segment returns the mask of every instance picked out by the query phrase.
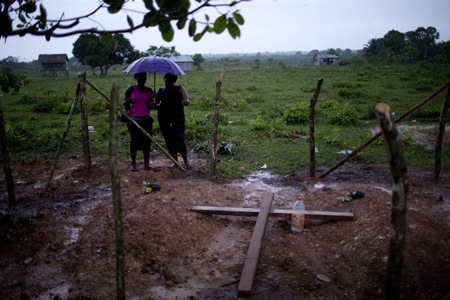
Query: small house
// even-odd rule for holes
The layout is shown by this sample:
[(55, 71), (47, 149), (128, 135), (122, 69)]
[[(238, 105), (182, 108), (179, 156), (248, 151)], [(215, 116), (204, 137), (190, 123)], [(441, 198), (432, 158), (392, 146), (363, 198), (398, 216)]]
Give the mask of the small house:
[(328, 65), (338, 65), (338, 56), (337, 56), (333, 54), (316, 54), (313, 58), (313, 65), (317, 66)]
[(171, 56), (169, 59), (176, 63), (184, 72), (189, 71), (191, 71), (193, 68), (193, 59), (188, 55), (181, 55), (177, 56)]
[(38, 58), (38, 62), (40, 63), (40, 72), (41, 76), (47, 76), (56, 77), (60, 71), (63, 75), (68, 75), (69, 67), (69, 60), (67, 54), (40, 54)]

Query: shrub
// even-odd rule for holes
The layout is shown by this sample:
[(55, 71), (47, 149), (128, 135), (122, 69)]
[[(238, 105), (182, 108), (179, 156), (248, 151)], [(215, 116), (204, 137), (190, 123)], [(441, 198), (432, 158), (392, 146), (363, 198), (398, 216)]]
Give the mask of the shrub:
[(261, 131), (266, 130), (267, 126), (266, 119), (265, 119), (261, 116), (259, 116), (249, 122), (249, 126), (250, 130), (255, 131)]
[(41, 98), (37, 98), (31, 108), (33, 112), (44, 113), (44, 112), (47, 113), (52, 112), (54, 108), (58, 105), (58, 100), (57, 102), (56, 98), (45, 98), (47, 99)]
[(22, 122), (7, 122), (5, 128), (6, 126), (6, 132), (8, 144), (11, 146), (18, 146), (22, 145), (28, 141), (29, 139), (29, 133), (32, 129), (26, 123)]
[(348, 103), (343, 103), (345, 104), (341, 105), (339, 109), (331, 110), (328, 111), (327, 115), (331, 124), (340, 125), (348, 125), (352, 124), (357, 120), (357, 116), (358, 114), (356, 108), (352, 105)]
[(305, 101), (306, 102), (301, 102), (300, 105), (288, 108), (284, 113), (283, 117), (284, 121), (288, 124), (301, 124), (308, 123), (309, 121), (309, 104)]

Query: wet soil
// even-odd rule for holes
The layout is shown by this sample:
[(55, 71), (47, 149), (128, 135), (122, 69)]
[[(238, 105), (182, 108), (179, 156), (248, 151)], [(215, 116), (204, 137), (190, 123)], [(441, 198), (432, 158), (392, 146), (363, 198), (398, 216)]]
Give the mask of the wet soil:
[[(257, 217), (205, 215), (190, 210), (195, 205), (246, 207), (259, 207), (264, 193), (274, 192), (273, 208), (290, 208), (298, 194), (302, 196), (307, 210), (352, 212), (355, 220), (343, 221), (307, 220), (303, 233), (292, 233), (288, 217), (270, 217), (265, 232), (250, 299), (383, 299), (390, 234), (390, 221), (392, 197), (392, 177), (388, 165), (366, 165), (347, 163), (323, 179), (308, 177), (309, 168), (300, 169), (295, 175), (279, 176), (262, 171), (234, 181), (218, 182), (209, 179), (207, 161), (192, 159), (193, 169), (186, 172), (169, 168), (169, 160), (161, 158), (154, 160), (151, 171), (130, 172), (128, 161), (120, 161), (120, 167), (125, 241), (126, 289), (127, 299), (238, 299), (237, 288)], [(47, 194), (43, 192), (53, 160), (39, 161), (13, 167), (18, 203), (11, 212), (11, 219), (4, 213), (7, 206), (6, 185), (3, 176), (1, 181), (0, 268), (0, 299), (114, 299), (116, 294), (114, 225), (109, 166), (106, 159), (95, 159), (90, 169), (86, 169), (82, 159), (67, 159), (59, 162)], [(407, 229), (403, 268), (402, 299), (448, 299), (450, 292), (450, 171), (442, 171), (439, 181), (433, 181), (432, 167), (424, 169), (408, 169), (409, 189), (407, 211)], [(161, 190), (143, 193), (143, 181), (161, 184)], [(364, 198), (342, 201), (347, 193), (356, 190), (365, 192)], [(321, 165), (315, 174), (321, 174), (329, 168)]]

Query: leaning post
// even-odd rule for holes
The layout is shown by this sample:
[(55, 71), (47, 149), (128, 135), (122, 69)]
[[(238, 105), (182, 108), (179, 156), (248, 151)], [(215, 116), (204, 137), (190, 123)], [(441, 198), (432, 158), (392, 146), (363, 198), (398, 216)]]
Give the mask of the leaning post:
[(436, 181), (439, 179), (441, 167), (442, 145), (445, 132), (446, 121), (448, 113), (449, 106), (450, 100), (450, 81), (449, 82), (448, 81), (449, 87), (447, 91), (447, 94), (443, 103), (440, 115), (440, 118), (438, 134), (435, 147), (435, 162), (434, 175), (433, 179)]

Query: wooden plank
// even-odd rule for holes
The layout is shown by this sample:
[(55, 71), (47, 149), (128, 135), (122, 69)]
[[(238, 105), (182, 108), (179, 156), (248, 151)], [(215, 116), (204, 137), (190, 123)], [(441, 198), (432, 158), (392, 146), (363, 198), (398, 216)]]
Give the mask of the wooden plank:
[(244, 266), (238, 287), (238, 294), (243, 294), (247, 295), (251, 293), (253, 282), (254, 277), (256, 272), (257, 263), (264, 233), (265, 231), (266, 225), (274, 195), (272, 192), (268, 192), (263, 195), (262, 203), (255, 226), (253, 234), (247, 254)]
[[(260, 210), (259, 208), (226, 207), (202, 206), (194, 206), (190, 209), (196, 212), (208, 214), (220, 214), (224, 215), (245, 216), (257, 216)], [(350, 212), (341, 212), (319, 211), (305, 211), (305, 219), (314, 219), (337, 220), (354, 220), (354, 215)], [(271, 209), (269, 212), (269, 216), (291, 215), (293, 210), (287, 209)]]

